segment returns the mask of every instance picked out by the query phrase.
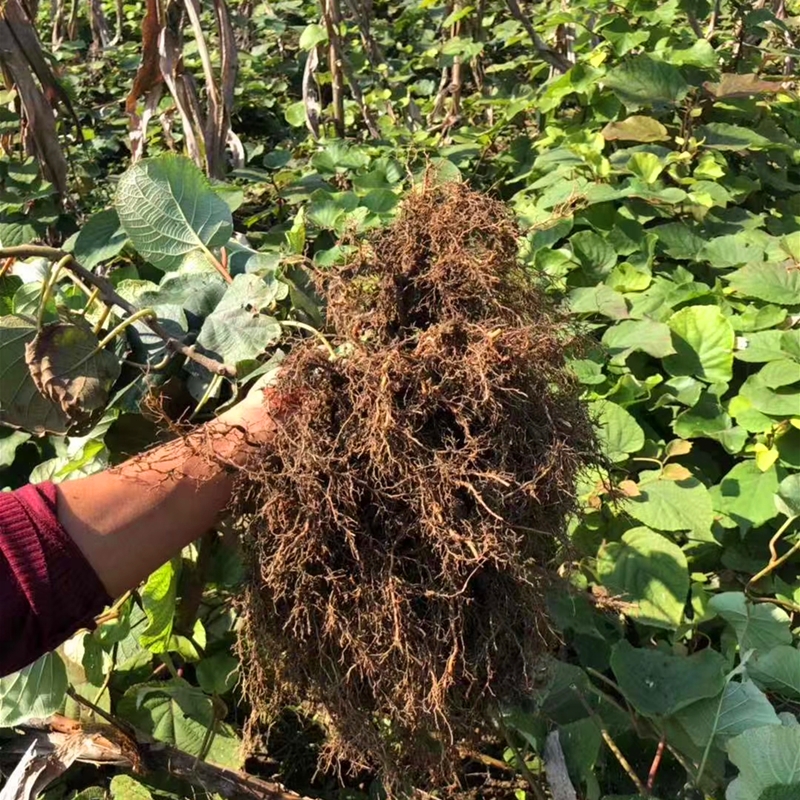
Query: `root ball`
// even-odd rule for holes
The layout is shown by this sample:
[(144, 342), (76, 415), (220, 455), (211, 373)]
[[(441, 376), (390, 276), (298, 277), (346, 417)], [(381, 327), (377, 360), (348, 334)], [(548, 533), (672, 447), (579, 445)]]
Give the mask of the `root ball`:
[(482, 735), (496, 706), (529, 688), (540, 657), (553, 644), (543, 604), (572, 503), (576, 472), (596, 460), (594, 431), (566, 362), (571, 335), (564, 319), (517, 262), (517, 228), (503, 205), (456, 183), (413, 191), (394, 224), (360, 247), (352, 262), (323, 278), (333, 345), (347, 345), (346, 353), (332, 362), (312, 338), (298, 342), (283, 365), (279, 388), (302, 395), (303, 402), (241, 475), (235, 507), (247, 521), (245, 540), (251, 577), (244, 596), (244, 624), (240, 642), (245, 691), (257, 715), (268, 719), (289, 703), (312, 707), (329, 730), (326, 758), (379, 769), (390, 784), (447, 766), (459, 742)]

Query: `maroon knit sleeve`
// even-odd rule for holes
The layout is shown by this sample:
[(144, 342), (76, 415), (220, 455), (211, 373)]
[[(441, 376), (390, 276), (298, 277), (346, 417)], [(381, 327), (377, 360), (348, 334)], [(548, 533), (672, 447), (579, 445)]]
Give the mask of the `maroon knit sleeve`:
[(0, 494), (0, 676), (16, 671), (59, 645), (80, 627), (93, 627), (92, 619), (111, 601), (98, 577), (79, 549), (59, 523), (56, 511), (56, 487), (51, 483), (43, 483)]

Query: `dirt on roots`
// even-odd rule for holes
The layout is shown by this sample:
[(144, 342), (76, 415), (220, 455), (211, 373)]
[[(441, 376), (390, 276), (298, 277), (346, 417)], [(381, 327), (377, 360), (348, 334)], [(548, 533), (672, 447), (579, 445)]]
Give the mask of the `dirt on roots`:
[(543, 594), (553, 583), (554, 558), (564, 543), (564, 522), (572, 508), (576, 472), (596, 460), (594, 431), (565, 362), (572, 338), (568, 325), (518, 263), (516, 225), (503, 205), (458, 183), (420, 188), (408, 197), (396, 222), (362, 245), (349, 264), (319, 279), (327, 301), (331, 343), (347, 351), (333, 361), (313, 338), (298, 342), (283, 365), (278, 388), (302, 395), (302, 403), (282, 424), (274, 440), (248, 465), (237, 488), (235, 506), (246, 522), (245, 540), (251, 578), (244, 595), (244, 623), (240, 641), (245, 693), (260, 720), (269, 720), (287, 705), (303, 704), (318, 714), (329, 734), (323, 758), (378, 769), (389, 785), (444, 771), (461, 743), (485, 734), (496, 706), (525, 692), (552, 641)]

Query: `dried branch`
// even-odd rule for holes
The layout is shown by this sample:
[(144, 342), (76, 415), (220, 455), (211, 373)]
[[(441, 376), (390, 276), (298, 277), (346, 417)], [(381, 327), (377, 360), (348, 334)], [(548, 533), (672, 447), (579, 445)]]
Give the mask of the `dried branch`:
[[(0, 258), (17, 258), (42, 257), (55, 261), (70, 256), (65, 262), (64, 267), (86, 283), (99, 290), (99, 298), (108, 306), (117, 306), (130, 315), (137, 313), (139, 309), (119, 295), (107, 279), (91, 272), (78, 263), (70, 254), (56, 248), (38, 245), (24, 245), (4, 248), (0, 248)], [(173, 353), (179, 354), (199, 364), (214, 374), (233, 379), (236, 375), (236, 368), (217, 361), (196, 351), (193, 347), (171, 336), (167, 330), (155, 319), (143, 318), (142, 322), (155, 334), (164, 341), (166, 348)]]
[(530, 37), (537, 55), (543, 60), (561, 73), (567, 72), (572, 66), (568, 60), (548, 47), (535, 30), (530, 20), (526, 17), (519, 4), (518, 0), (506, 0), (508, 7), (512, 14), (523, 26)]
[[(145, 773), (149, 772), (166, 773), (208, 793), (216, 793), (230, 800), (308, 800), (302, 796), (287, 790), (279, 784), (259, 779), (243, 772), (200, 761), (195, 757), (173, 747), (153, 740), (137, 731), (134, 739), (124, 738), (116, 728), (106, 725), (84, 728), (77, 722), (61, 717), (55, 717), (45, 722), (46, 730), (32, 730), (25, 736), (5, 744), (2, 750), (3, 758), (24, 756), (13, 774), (35, 774), (35, 792), (40, 792), (76, 761), (101, 766), (112, 765)], [(29, 793), (25, 795), (6, 794), (4, 789), (1, 800), (18, 800), (37, 796)]]
[[(380, 138), (380, 131), (366, 102), (351, 65), (346, 56), (339, 32), (341, 23), (341, 17), (338, 0), (322, 0), (323, 15), (329, 39), (329, 57), (334, 93), (334, 101), (336, 101), (336, 79), (338, 79), (340, 88), (342, 75), (346, 80), (352, 96), (358, 105), (367, 128), (372, 138), (376, 139)], [(337, 127), (337, 135), (344, 136), (344, 119), (342, 107), (341, 130)], [(336, 104), (335, 112), (339, 110)]]
[(550, 790), (552, 800), (577, 800), (577, 796), (573, 785), (570, 779), (563, 750), (560, 743), (558, 729), (554, 729), (547, 735), (544, 751), (545, 772)]

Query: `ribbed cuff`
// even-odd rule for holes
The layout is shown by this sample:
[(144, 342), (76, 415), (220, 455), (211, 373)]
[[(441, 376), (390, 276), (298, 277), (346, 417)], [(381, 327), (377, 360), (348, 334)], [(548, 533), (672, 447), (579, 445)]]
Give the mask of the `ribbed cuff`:
[(3, 603), (6, 608), (19, 608), (29, 619), (18, 620), (19, 629), (29, 640), (23, 643), (16, 642), (11, 649), (23, 654), (29, 663), (59, 645), (77, 629), (93, 626), (93, 619), (111, 600), (90, 564), (57, 520), (57, 489), (52, 483), (43, 483), (0, 495), (0, 557), (4, 558), (11, 573), (13, 586), (0, 588), (0, 596), (9, 591), (18, 595)]

